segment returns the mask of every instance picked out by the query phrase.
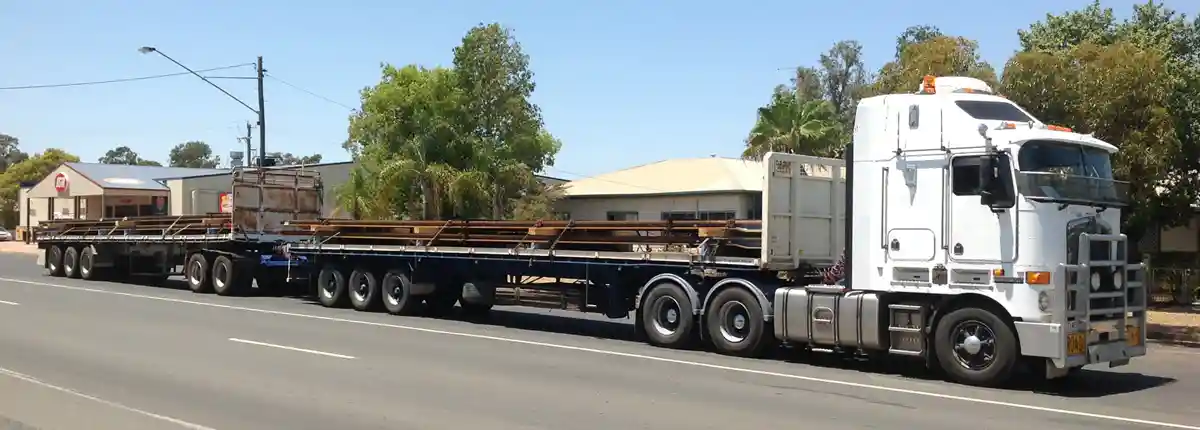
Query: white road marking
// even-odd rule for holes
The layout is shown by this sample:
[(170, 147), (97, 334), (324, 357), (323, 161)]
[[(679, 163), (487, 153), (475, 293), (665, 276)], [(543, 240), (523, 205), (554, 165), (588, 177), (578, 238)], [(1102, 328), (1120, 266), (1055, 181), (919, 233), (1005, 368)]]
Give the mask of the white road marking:
[(31, 376), (0, 367), (0, 375), (4, 375), (43, 387), (82, 398), (125, 411), (134, 413), (178, 425), (185, 428), (193, 430), (216, 430), (209, 427), (175, 418), (146, 411), (103, 399), (67, 388), (54, 385), (37, 379)]
[(0, 281), (60, 288), (70, 290), (105, 294), (257, 313), (396, 329), (444, 335), (504, 342), (651, 361), (794, 380), (933, 398), (1063, 415), (1166, 428), (1190, 430), (1200, 430), (1200, 426), (1180, 424), (1101, 414), (1001, 401), (981, 399), (954, 395), (815, 377), (722, 365), (639, 354), (494, 336), (350, 319), (245, 307), (148, 295), (0, 277)]
[(247, 344), (268, 347), (300, 352), (345, 359), (356, 359), (356, 357), (345, 355), (308, 349), (292, 347), (288, 346), (268, 343), (242, 339), (236, 338), (229, 338), (230, 341)]
[(16, 302), (15, 302), (0, 300), (0, 304), (8, 305), (17, 306), (20, 304)]

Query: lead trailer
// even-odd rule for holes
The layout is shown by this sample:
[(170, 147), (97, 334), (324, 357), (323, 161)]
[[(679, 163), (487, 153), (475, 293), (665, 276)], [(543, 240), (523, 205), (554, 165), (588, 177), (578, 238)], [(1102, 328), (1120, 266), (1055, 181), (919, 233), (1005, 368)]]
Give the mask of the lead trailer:
[[(172, 275), (184, 275), (190, 289), (198, 293), (214, 292), (221, 295), (240, 295), (252, 292), (255, 287), (263, 290), (279, 288), (286, 285), (289, 263), (282, 253), (283, 245), (301, 237), (287, 234), (286, 220), (317, 219), (321, 215), (323, 187), (318, 173), (299, 169), (240, 168), (233, 170), (228, 194), (223, 199), (223, 212), (194, 215), (126, 217), (114, 219), (84, 220), (71, 219), (44, 221), (39, 224), (37, 242), (41, 251), (38, 264), (46, 268), (49, 275), (90, 280), (118, 280), (134, 276), (161, 281)], [(192, 201), (193, 208), (201, 202)]]

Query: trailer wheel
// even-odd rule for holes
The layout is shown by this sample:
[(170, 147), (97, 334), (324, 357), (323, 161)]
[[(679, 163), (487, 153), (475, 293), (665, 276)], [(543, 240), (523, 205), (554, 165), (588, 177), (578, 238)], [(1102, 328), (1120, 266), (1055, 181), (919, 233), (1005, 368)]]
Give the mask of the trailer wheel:
[(79, 257), (78, 270), (80, 278), (86, 280), (95, 280), (99, 279), (98, 275), (94, 267), (95, 253), (93, 247), (89, 246), (84, 246)]
[(649, 343), (656, 346), (671, 348), (685, 348), (691, 346), (696, 337), (696, 323), (692, 311), (693, 307), (690, 299), (686, 292), (679, 286), (673, 283), (665, 282), (652, 287), (646, 295), (644, 303), (639, 312), (640, 329), (644, 331)]
[(382, 301), (388, 313), (395, 315), (414, 315), (419, 309), (422, 302), (421, 298), (411, 295), (411, 281), (407, 275), (402, 270), (390, 270), (384, 276), (382, 282)]
[(717, 351), (724, 354), (743, 357), (760, 357), (769, 345), (773, 334), (767, 330), (763, 311), (757, 298), (744, 288), (725, 288), (714, 297), (706, 313), (705, 323), (708, 335)]
[(209, 263), (207, 258), (202, 252), (194, 252), (188, 258), (184, 273), (190, 290), (196, 293), (208, 293), (212, 291), (212, 286)]
[(317, 294), (318, 300), (324, 307), (344, 307), (347, 301), (347, 289), (346, 274), (334, 265), (330, 264), (323, 267), (318, 274), (317, 287)]
[(358, 268), (352, 272), (349, 278), (349, 296), (351, 305), (355, 310), (368, 312), (376, 310), (381, 305), (379, 280), (372, 272), (363, 268)]
[(79, 248), (72, 246), (66, 248), (63, 259), (63, 272), (65, 277), (70, 278), (79, 278)]
[(1007, 382), (1013, 374), (1018, 362), (1018, 346), (1015, 333), (1003, 320), (987, 310), (969, 307), (956, 310), (944, 316), (937, 324), (935, 331), (934, 348), (941, 368), (956, 382), (980, 386), (996, 386)]
[(62, 247), (58, 245), (53, 245), (45, 248), (46, 256), (46, 262), (47, 274), (53, 277), (60, 277), (64, 276), (63, 263), (64, 256)]
[(250, 285), (252, 277), (248, 276), (252, 272), (243, 264), (236, 264), (230, 256), (220, 255), (215, 258), (212, 268), (211, 284), (216, 294), (223, 296), (235, 296), (244, 294)]

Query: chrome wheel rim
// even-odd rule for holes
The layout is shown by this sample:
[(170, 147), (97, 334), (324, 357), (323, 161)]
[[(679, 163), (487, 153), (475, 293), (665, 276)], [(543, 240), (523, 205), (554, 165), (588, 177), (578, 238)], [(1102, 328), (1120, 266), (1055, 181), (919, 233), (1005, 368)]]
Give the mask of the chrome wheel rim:
[(995, 344), (996, 336), (992, 329), (982, 322), (974, 320), (969, 320), (958, 323), (951, 332), (955, 358), (959, 365), (969, 370), (978, 371), (986, 370), (995, 362), (996, 356)]

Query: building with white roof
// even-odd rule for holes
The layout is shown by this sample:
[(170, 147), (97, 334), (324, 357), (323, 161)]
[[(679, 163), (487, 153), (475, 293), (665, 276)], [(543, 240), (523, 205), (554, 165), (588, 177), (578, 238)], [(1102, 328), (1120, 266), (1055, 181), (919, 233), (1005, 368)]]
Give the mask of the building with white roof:
[[(566, 197), (557, 208), (564, 215), (576, 220), (642, 220), (689, 219), (712, 220), (737, 219), (760, 219), (764, 170), (761, 162), (741, 159), (716, 157), (703, 157), (666, 160), (568, 182), (564, 187)], [(832, 172), (825, 172), (813, 167), (807, 173), (814, 176), (830, 176)]]

